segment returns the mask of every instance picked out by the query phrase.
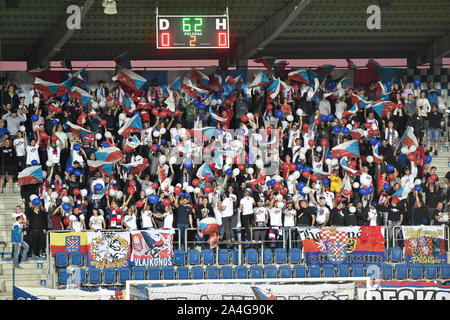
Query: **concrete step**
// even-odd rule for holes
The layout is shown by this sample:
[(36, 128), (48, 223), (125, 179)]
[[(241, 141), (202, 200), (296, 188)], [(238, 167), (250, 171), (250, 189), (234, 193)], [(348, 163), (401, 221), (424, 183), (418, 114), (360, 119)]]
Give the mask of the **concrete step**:
[[(44, 278), (38, 279), (32, 279), (28, 280), (24, 279), (15, 279), (15, 286), (30, 287), (39, 287), (50, 288), (51, 286), (50, 281), (46, 278), (42, 277)], [(12, 296), (13, 286), (13, 280), (11, 279), (9, 280), (4, 280), (2, 286), (3, 289), (2, 292), (8, 293)]]

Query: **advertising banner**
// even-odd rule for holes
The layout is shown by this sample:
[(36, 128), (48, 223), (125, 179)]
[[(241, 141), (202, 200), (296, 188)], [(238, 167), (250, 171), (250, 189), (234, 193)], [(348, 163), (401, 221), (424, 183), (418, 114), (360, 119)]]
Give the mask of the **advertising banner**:
[[(450, 300), (450, 285), (446, 285), (432, 282), (408, 281), (377, 281), (372, 284), (371, 295), (372, 300)], [(365, 295), (365, 290), (358, 293), (360, 295)]]

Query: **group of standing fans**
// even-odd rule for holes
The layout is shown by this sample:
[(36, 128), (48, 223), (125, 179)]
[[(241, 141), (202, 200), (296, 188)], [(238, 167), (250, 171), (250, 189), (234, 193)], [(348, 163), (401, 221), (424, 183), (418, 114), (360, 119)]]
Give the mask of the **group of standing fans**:
[[(201, 219), (212, 216), (223, 229), (222, 239), (230, 240), (287, 241), (290, 228), (335, 226), (449, 224), (449, 172), (442, 186), (430, 161), (422, 162), (408, 155), (438, 156), (438, 140), (443, 132), (441, 122), (448, 115), (437, 107), (438, 90), (429, 82), (429, 89), (423, 91), (411, 89), (411, 84), (394, 83), (390, 89), (389, 100), (403, 106), (380, 117), (370, 108), (360, 108), (354, 113), (347, 112), (354, 106), (353, 94), (370, 101), (377, 101), (375, 83), (366, 88), (349, 89), (340, 95), (325, 95), (327, 86), (334, 80), (329, 77), (324, 80), (316, 98), (307, 85), (287, 80), (287, 86), (273, 99), (269, 99), (264, 86), (247, 91), (236, 89), (228, 98), (215, 91), (192, 98), (182, 90), (174, 91), (175, 111), (169, 111), (160, 85), (154, 80), (147, 89), (130, 92), (117, 80), (109, 87), (102, 80), (89, 90), (94, 99), (83, 106), (77, 97), (69, 95), (44, 97), (42, 92), (32, 87), (30, 94), (31, 104), (24, 105), (25, 97), (17, 95), (20, 85), (10, 81), (3, 83), (0, 129), (0, 192), (12, 192), (19, 172), (33, 165), (42, 165), (44, 182), (21, 186), (22, 203), (13, 215), (16, 231), (19, 225), (24, 232), (24, 242), (30, 246), (29, 255), (40, 256), (45, 254), (45, 233), (50, 230), (139, 230), (151, 228), (179, 228), (183, 247), (186, 241), (201, 240), (201, 234), (195, 233), (184, 240), (184, 230), (198, 227)], [(239, 161), (224, 161), (224, 166), (210, 165), (215, 178), (205, 179), (197, 173), (202, 164), (192, 161), (172, 162), (174, 146), (191, 142), (188, 129), (221, 128), (220, 137), (212, 141), (226, 150), (237, 140), (243, 144), (244, 155)], [(248, 139), (225, 134), (228, 129), (243, 130), (280, 130), (276, 148), (269, 148), (271, 163), (279, 165), (275, 172), (266, 173), (267, 163), (261, 164), (261, 159), (248, 159)], [(107, 174), (98, 167), (89, 167), (88, 160), (95, 161), (95, 152), (108, 147), (116, 147), (123, 151), (122, 159), (114, 163), (111, 174)], [(358, 138), (361, 157), (347, 158), (349, 168), (344, 169), (340, 160), (332, 157), (330, 151), (335, 145)], [(126, 137), (118, 133), (128, 120), (137, 114), (141, 117), (143, 129)], [(412, 128), (418, 143), (413, 149), (401, 145), (400, 140), (408, 127)], [(122, 164), (141, 163), (143, 159), (149, 160), (144, 169), (133, 172)], [(125, 153), (125, 146), (133, 135), (140, 141), (137, 147)], [(375, 146), (384, 161), (378, 162), (373, 160)], [(75, 132), (68, 122), (83, 128), (89, 133)], [(408, 186), (410, 191), (400, 197), (393, 194)], [(133, 101), (132, 108), (124, 106), (125, 96)], [(201, 141), (201, 151), (212, 142)], [(16, 234), (14, 243), (20, 242)]]

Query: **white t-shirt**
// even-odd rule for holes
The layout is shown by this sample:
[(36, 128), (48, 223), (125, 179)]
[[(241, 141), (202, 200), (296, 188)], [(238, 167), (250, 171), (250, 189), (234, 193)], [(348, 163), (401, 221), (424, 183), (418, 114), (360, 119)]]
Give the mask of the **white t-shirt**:
[(124, 218), (124, 223), (126, 223), (126, 224), (130, 231), (131, 230), (137, 230), (137, 220), (135, 215), (133, 214), (129, 215), (127, 214)]
[(263, 207), (256, 207), (254, 208), (255, 222), (264, 222), (265, 224), (266, 218), (266, 214), (267, 216), (268, 212), (267, 208)]
[(27, 153), (26, 160), (26, 164), (30, 166), (33, 160), (37, 160), (38, 163), (40, 163), (40, 160), (38, 150), (38, 145), (32, 146), (34, 147), (27, 145), (26, 148)]
[(233, 214), (233, 202), (231, 198), (229, 197), (227, 198), (225, 198), (222, 202), (222, 206), (226, 207), (225, 208), (225, 209), (221, 211), (221, 217), (223, 218), (227, 217), (231, 217)]
[(334, 193), (329, 191), (326, 191), (322, 193), (322, 195), (324, 198), (326, 203), (330, 208), (334, 208), (333, 199), (335, 198)]
[(277, 207), (274, 207), (269, 210), (270, 220), (270, 225), (273, 226), (282, 226), (282, 211), (281, 209)]
[(166, 212), (163, 214), (164, 218), (164, 223), (163, 228), (173, 228), (173, 213), (169, 212)]
[(102, 215), (97, 215), (99, 216), (91, 216), (89, 222), (90, 220), (90, 224), (92, 224), (92, 228), (97, 231), (102, 229), (103, 228), (103, 224), (104, 218)]
[(248, 215), (253, 214), (253, 207), (255, 203), (254, 199), (251, 197), (245, 197), (241, 199), (240, 204), (241, 206), (242, 204), (242, 215)]
[(363, 188), (364, 186), (369, 187), (371, 185), (372, 181), (372, 176), (368, 175), (370, 174), (362, 173), (360, 177), (360, 184)]
[(72, 151), (72, 166), (75, 161), (78, 161), (81, 166), (85, 165), (84, 164), (84, 160), (82, 156), (81, 156), (79, 151), (73, 150)]
[(377, 213), (376, 209), (369, 209), (368, 214), (368, 216), (370, 220), (370, 226), (377, 226)]
[(290, 209), (292, 210), (285, 210), (284, 213), (284, 226), (287, 227), (291, 227), (295, 226), (295, 221), (294, 219), (296, 215), (296, 210), (294, 209)]
[(47, 150), (47, 156), (50, 161), (55, 164), (59, 164), (60, 160), (60, 156), (61, 152), (60, 147), (53, 148), (51, 145)]
[(16, 138), (13, 143), (14, 146), (16, 150), (16, 156), (20, 157), (25, 155), (25, 151), (24, 138)]
[(72, 228), (74, 232), (79, 232), (83, 230), (83, 226), (81, 222), (81, 221), (85, 219), (84, 215), (82, 214), (79, 215), (78, 218), (73, 214), (72, 213), (69, 217), (69, 218), (72, 222)]
[(324, 206), (324, 207), (317, 206), (316, 222), (317, 224), (321, 224), (325, 223), (328, 215), (329, 217), (330, 212), (328, 208)]
[(151, 217), (152, 217), (152, 213), (150, 210), (146, 210), (141, 213), (141, 218), (142, 228), (146, 229), (147, 228), (152, 228), (154, 227), (153, 224)]

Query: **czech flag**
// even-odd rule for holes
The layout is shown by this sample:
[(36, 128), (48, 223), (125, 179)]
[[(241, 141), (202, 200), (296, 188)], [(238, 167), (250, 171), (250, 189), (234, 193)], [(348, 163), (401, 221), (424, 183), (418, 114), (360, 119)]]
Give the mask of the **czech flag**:
[(176, 78), (175, 78), (170, 88), (173, 91), (178, 91), (180, 89), (181, 85), (181, 78), (180, 76)]
[(123, 152), (131, 152), (138, 147), (141, 143), (139, 139), (134, 135), (132, 136), (127, 138), (124, 145)]
[(72, 90), (73, 79), (71, 78), (69, 78), (62, 83), (61, 83), (58, 89), (58, 91), (69, 92), (73, 91)]
[(383, 163), (383, 158), (379, 153), (379, 148), (378, 144), (374, 147), (373, 152), (373, 158), (375, 163)]
[(415, 146), (417, 147), (418, 145), (418, 141), (414, 134), (414, 131), (412, 127), (408, 126), (399, 142), (403, 144), (408, 147)]
[(393, 109), (393, 105), (390, 103), (386, 101), (382, 101), (372, 105), (373, 110), (379, 115), (380, 119), (381, 118), (388, 113)]
[(403, 199), (407, 198), (407, 190), (402, 186), (399, 190), (395, 192), (392, 196), (393, 199), (398, 201)]
[(102, 120), (100, 116), (93, 110), (88, 114), (88, 117), (91, 119), (95, 119), (99, 121), (101, 121)]
[(130, 174), (139, 173), (145, 170), (148, 166), (149, 165), (148, 160), (147, 158), (142, 158), (141, 156), (137, 156), (139, 157), (136, 157), (136, 160), (126, 164), (121, 163), (121, 166), (130, 171)]
[(334, 158), (349, 157), (360, 157), (360, 153), (359, 149), (358, 140), (352, 140), (345, 142), (336, 146), (331, 150), (333, 159)]
[(75, 124), (73, 124), (69, 121), (68, 120), (67, 124), (70, 128), (73, 134), (78, 134), (82, 137), (83, 137), (89, 134), (93, 134), (93, 132), (86, 129), (82, 127)]
[(195, 137), (202, 138), (202, 140), (210, 140), (212, 137), (217, 135), (218, 129), (215, 127), (204, 127), (206, 128), (196, 129), (189, 129), (189, 131), (192, 137)]
[(123, 68), (129, 69), (133, 69), (132, 68), (129, 56), (127, 52), (124, 52), (115, 58), (114, 60), (116, 64)]
[(112, 78), (113, 81), (118, 81), (127, 87), (135, 91), (137, 91), (141, 89), (146, 82), (147, 80), (143, 77), (132, 71), (127, 69), (121, 69), (121, 70), (117, 75)]
[(18, 174), (18, 184), (22, 186), (25, 185), (36, 184), (43, 183), (42, 165), (38, 165), (37, 166), (33, 166), (26, 168)]
[(123, 136), (127, 137), (132, 133), (134, 133), (142, 131), (143, 129), (142, 123), (140, 115), (136, 115), (131, 118), (128, 118), (124, 125), (119, 129), (118, 133)]
[(357, 104), (357, 105), (360, 109), (364, 109), (366, 107), (370, 107), (371, 103), (367, 100), (362, 97), (359, 96), (353, 93), (349, 96), (351, 96), (352, 102), (353, 104)]
[(196, 174), (198, 178), (204, 178), (204, 180), (208, 182), (211, 181), (215, 180), (215, 176), (213, 171), (211, 169), (207, 163), (202, 164), (197, 171), (197, 174)]
[(389, 89), (380, 81), (378, 81), (375, 85), (377, 91), (376, 95), (378, 100), (388, 100), (390, 92), (386, 91)]
[(271, 70), (274, 65), (276, 59), (275, 58), (267, 57), (265, 58), (261, 58), (253, 60), (256, 63), (260, 63), (264, 65), (264, 66), (267, 70)]
[(192, 68), (188, 75), (188, 78), (198, 80), (202, 80), (202, 79), (208, 82), (209, 81), (209, 77), (205, 74), (199, 70)]
[(71, 92), (70, 95), (76, 97), (80, 102), (83, 106), (87, 105), (90, 101), (94, 99), (94, 97), (84, 90), (78, 87), (73, 87)]
[(358, 176), (362, 174), (362, 172), (358, 170), (350, 168), (348, 162), (347, 158), (345, 157), (343, 157), (340, 162), (343, 169), (352, 175), (356, 175)]
[(310, 83), (310, 81), (307, 69), (297, 69), (299, 70), (295, 70), (288, 73), (288, 79), (303, 83), (307, 85), (311, 84)]
[(254, 78), (251, 84), (248, 85), (248, 88), (256, 87), (262, 85), (266, 85), (270, 83), (270, 81), (267, 76), (264, 72), (260, 71)]
[(236, 87), (237, 83), (235, 79), (232, 76), (228, 75), (225, 79), (225, 83), (229, 84), (235, 87)]
[(351, 135), (353, 139), (355, 139), (360, 140), (362, 135), (364, 131), (364, 130), (360, 128), (356, 128), (351, 131)]
[(280, 79), (278, 78), (279, 79), (274, 79), (270, 85), (266, 89), (269, 96), (273, 99), (279, 94), (280, 88)]
[(36, 88), (42, 92), (45, 93), (50, 96), (55, 95), (58, 90), (60, 86), (60, 84), (55, 83), (46, 81), (39, 78), (35, 78), (35, 80), (33, 84), (35, 88)]
[(356, 103), (350, 108), (350, 109), (343, 112), (343, 116), (350, 116), (354, 114), (358, 111), (358, 107)]
[(122, 152), (119, 148), (115, 147), (108, 147), (106, 148), (101, 148), (97, 151), (94, 153), (96, 158), (96, 161), (109, 162), (115, 162), (120, 161), (123, 155)]
[(276, 297), (269, 292), (263, 292), (262, 289), (261, 289), (257, 287), (251, 287), (252, 290), (256, 298), (256, 300), (276, 300)]

